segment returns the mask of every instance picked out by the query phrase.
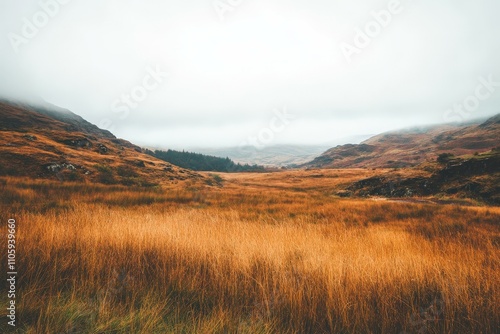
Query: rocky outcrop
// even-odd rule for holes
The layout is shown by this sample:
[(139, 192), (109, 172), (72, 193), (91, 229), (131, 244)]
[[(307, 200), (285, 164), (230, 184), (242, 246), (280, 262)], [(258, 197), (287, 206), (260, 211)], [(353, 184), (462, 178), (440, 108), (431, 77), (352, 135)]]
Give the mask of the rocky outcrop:
[(346, 197), (346, 192), (351, 195), (360, 196), (404, 197), (421, 196), (430, 196), (439, 194), (470, 198), (493, 204), (500, 204), (500, 153), (495, 151), (490, 154), (467, 159), (453, 159), (435, 172), (429, 177), (415, 177), (405, 178), (401, 176), (396, 172), (383, 176), (378, 176), (358, 181), (347, 187), (346, 191), (341, 194)]
[(90, 140), (84, 137), (79, 137), (75, 138), (72, 138), (63, 140), (62, 142), (66, 145), (77, 148), (90, 148), (93, 146)]

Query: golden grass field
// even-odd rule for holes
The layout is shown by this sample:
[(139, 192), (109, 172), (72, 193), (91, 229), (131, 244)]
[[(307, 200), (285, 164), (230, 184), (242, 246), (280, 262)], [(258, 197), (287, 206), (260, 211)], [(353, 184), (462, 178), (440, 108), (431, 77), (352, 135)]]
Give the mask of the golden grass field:
[[(303, 171), (266, 174), (221, 174), (223, 187), (189, 183), (172, 188), (138, 188), (0, 178), (1, 224), (11, 218), (17, 221), (17, 247), (19, 274), (17, 303), (19, 324), (15, 332), (2, 321), (0, 332), (68, 334), (73, 333), (496, 333), (500, 327), (500, 207), (444, 205), (365, 199), (343, 199), (333, 196), (331, 191), (336, 185), (376, 173), (370, 170), (344, 170), (340, 171)], [(1, 264), (7, 263), (6, 248), (2, 241)], [(6, 309), (2, 307), (1, 319), (6, 319)], [(2, 292), (1, 297), (5, 306), (6, 293)]]

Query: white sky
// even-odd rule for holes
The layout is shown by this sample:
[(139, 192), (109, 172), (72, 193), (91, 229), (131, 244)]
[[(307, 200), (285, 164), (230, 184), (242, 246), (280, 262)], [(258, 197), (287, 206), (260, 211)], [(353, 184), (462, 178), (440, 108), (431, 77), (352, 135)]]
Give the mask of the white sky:
[[(11, 42), (13, 34), (23, 37), (24, 17), (33, 23), (42, 8), (39, 1), (0, 0), (0, 95), (26, 98), (35, 94), (52, 103), (69, 109), (96, 124), (112, 123), (112, 130), (116, 135), (139, 144), (174, 148), (237, 145), (269, 127), (274, 115), (273, 110), (285, 108), (296, 117), (268, 143), (321, 144), (333, 142), (338, 138), (375, 133), (410, 126), (442, 122), (446, 111), (475, 93), (480, 78), (491, 76), (500, 83), (500, 2), (496, 0), (401, 0), (402, 13), (392, 15), (391, 23), (348, 63), (341, 50), (341, 42), (353, 44), (357, 27), (362, 29), (373, 20), (371, 12), (387, 9), (390, 1), (274, 0), (222, 0), (218, 3), (236, 3), (221, 21), (212, 0), (170, 1), (166, 0), (67, 0), (38, 32), (34, 37), (22, 41), (16, 54)], [(113, 103), (142, 83), (149, 69), (159, 66), (169, 76), (127, 115), (113, 111)], [(500, 85), (463, 120), (488, 116), (500, 112)], [(42, 0), (42, 4), (58, 0)]]

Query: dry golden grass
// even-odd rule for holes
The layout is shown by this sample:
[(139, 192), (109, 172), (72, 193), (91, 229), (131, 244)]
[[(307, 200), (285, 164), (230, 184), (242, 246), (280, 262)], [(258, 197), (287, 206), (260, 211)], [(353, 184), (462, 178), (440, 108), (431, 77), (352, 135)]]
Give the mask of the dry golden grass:
[[(13, 217), (18, 223), (19, 297), (19, 333), (403, 333), (494, 333), (500, 327), (500, 207), (466, 207), (334, 198), (327, 190), (328, 181), (337, 184), (356, 176), (354, 171), (339, 171), (337, 177), (305, 177), (317, 172), (308, 172), (226, 176), (225, 188), (143, 189), (0, 179), (2, 222)], [(6, 250), (2, 249), (1, 263), (6, 263)], [(8, 330), (3, 320), (0, 331)]]

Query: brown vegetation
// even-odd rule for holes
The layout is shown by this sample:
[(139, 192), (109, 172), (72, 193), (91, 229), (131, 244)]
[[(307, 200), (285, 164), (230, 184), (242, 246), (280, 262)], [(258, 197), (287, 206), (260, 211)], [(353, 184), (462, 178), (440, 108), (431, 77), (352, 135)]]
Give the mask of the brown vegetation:
[[(496, 207), (467, 207), (337, 198), (326, 189), (370, 175), (373, 171), (348, 170), (266, 174), (244, 174), (213, 176), (225, 187), (201, 186), (193, 182), (182, 188), (142, 188), (21, 180), (9, 178), (0, 179), (1, 222), (14, 217), (18, 223), (19, 294), (18, 299), (19, 333), (403, 333), (493, 333), (500, 325), (500, 209)], [(1, 262), (6, 263), (6, 251), (2, 248)], [(0, 331), (6, 331), (5, 321), (0, 324)]]
[(183, 169), (143, 153), (141, 148), (125, 140), (119, 139), (106, 130), (102, 130), (73, 113), (51, 106), (45, 108), (0, 101), (0, 176), (19, 176), (37, 179), (47, 179), (67, 181), (92, 182), (106, 184), (118, 184), (148, 187), (160, 184), (181, 182), (185, 180), (200, 179), (200, 175), (188, 170)]

